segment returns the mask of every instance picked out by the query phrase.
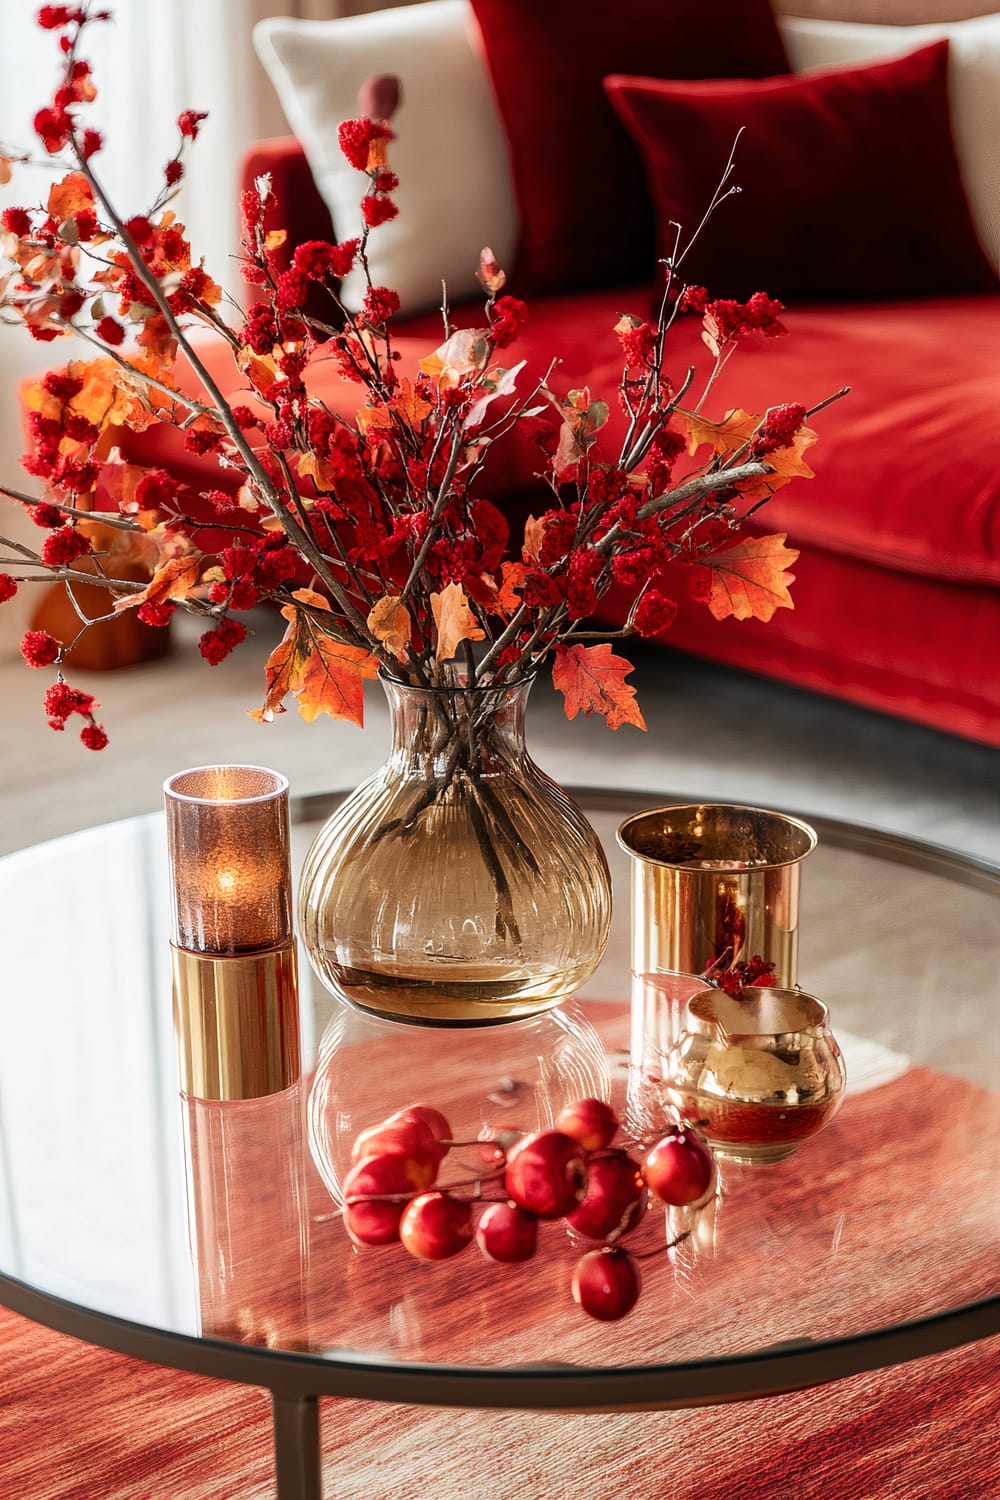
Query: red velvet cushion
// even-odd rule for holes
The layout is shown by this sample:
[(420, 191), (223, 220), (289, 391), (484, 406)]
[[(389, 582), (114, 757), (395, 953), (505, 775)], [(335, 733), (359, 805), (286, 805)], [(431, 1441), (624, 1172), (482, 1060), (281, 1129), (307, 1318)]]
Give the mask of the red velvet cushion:
[(890, 296), (995, 289), (998, 281), (976, 239), (951, 137), (947, 87), (948, 43), (943, 41), (891, 61), (760, 81), (663, 82), (652, 78), (608, 77), (604, 86), (642, 152), (657, 209), (660, 254), (670, 253), (674, 242), (673, 219), (690, 233), (700, 220), (741, 126), (746, 128), (737, 148), (735, 180), (743, 192), (721, 204), (683, 265), (684, 280), (708, 286), (717, 296), (745, 297), (761, 288), (780, 298)]
[(513, 292), (623, 283), (649, 275), (653, 243), (653, 219), (639, 156), (604, 96), (600, 80), (608, 73), (638, 73), (679, 79), (722, 76), (761, 77), (788, 70), (787, 58), (768, 0), (472, 0), (508, 141), (521, 224), (521, 238)]

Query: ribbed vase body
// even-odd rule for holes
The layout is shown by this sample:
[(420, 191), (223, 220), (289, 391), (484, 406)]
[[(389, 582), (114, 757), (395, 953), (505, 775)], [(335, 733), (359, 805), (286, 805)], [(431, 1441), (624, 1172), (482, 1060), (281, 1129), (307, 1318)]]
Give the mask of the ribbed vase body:
[(530, 1016), (557, 1005), (575, 992), (593, 972), (606, 946), (610, 923), (611, 893), (607, 864), (598, 839), (576, 804), (530, 760), (524, 745), (524, 709), (530, 684), (494, 689), (424, 689), (385, 681), (392, 717), (393, 747), (385, 766), (339, 807), (316, 838), (305, 862), (300, 895), (300, 929), (318, 977), (339, 997), (372, 1013), (426, 1023), (479, 1024)]

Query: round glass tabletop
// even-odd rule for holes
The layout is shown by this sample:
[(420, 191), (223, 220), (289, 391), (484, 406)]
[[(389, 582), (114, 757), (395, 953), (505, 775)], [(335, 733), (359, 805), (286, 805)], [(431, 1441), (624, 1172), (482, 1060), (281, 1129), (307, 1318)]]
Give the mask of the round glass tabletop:
[[(53, 1327), (161, 1363), (269, 1386), (280, 1394), (335, 1394), (427, 1404), (590, 1409), (692, 1405), (793, 1388), (924, 1355), (1000, 1331), (998, 1025), (1000, 868), (917, 842), (818, 818), (819, 848), (803, 865), (798, 981), (827, 1004), (847, 1061), (848, 1095), (834, 1123), (779, 1165), (723, 1168), (720, 1195), (692, 1221), (652, 1209), (634, 1235), (644, 1286), (636, 1310), (613, 1325), (590, 1321), (570, 1299), (571, 1272), (583, 1249), (561, 1221), (543, 1225), (538, 1255), (515, 1267), (488, 1263), (474, 1247), (446, 1263), (417, 1263), (400, 1247), (353, 1247), (309, 1147), (310, 1073), (334, 1034), (349, 1108), (340, 1125), (359, 1130), (416, 1099), (461, 1113), (463, 1092), (489, 1093), (514, 1122), (542, 1049), (571, 1036), (580, 1079), (604, 1065), (620, 1100), (629, 1058), (628, 870), (613, 833), (628, 814), (672, 800), (660, 793), (576, 792), (604, 843), (615, 883), (615, 932), (605, 960), (568, 1018), (464, 1032), (459, 1041), (407, 1026), (344, 1027), (340, 1006), (300, 968), (305, 1074), (288, 1093), (240, 1103), (199, 1103), (179, 1096), (170, 986), (170, 897), (162, 818), (152, 815), (94, 828), (0, 860), (0, 905), (8, 938), (0, 1039), (0, 1301)], [(294, 869), (333, 798), (294, 803)], [(595, 1026), (604, 1047), (604, 1063), (584, 1046)], [(682, 1227), (692, 1232), (673, 1252), (665, 1247)]]

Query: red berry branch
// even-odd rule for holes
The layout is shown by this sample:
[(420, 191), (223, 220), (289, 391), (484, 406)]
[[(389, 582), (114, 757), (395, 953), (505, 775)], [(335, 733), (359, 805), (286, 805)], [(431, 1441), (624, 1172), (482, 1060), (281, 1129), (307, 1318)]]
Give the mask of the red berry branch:
[[(248, 634), (242, 615), (263, 600), (278, 605), (290, 628), (268, 663), (260, 720), (271, 720), (290, 696), (308, 720), (324, 712), (361, 721), (362, 682), (378, 670), (421, 687), (506, 686), (550, 665), (570, 718), (581, 712), (644, 728), (626, 660), (612, 652), (612, 639), (659, 635), (673, 620), (679, 581), (719, 619), (737, 612), (765, 619), (790, 600), (792, 550), (783, 536), (738, 538), (745, 521), (783, 484), (812, 473), (803, 455), (816, 439), (801, 403), (707, 419), (704, 407), (720, 371), (744, 339), (785, 335), (781, 304), (760, 291), (744, 304), (683, 282), (682, 262), (701, 226), (664, 262), (658, 318), (623, 315), (607, 333), (620, 344), (621, 374), (615, 393), (557, 389), (550, 369), (519, 391), (523, 363), (504, 363), (529, 313), (488, 248), (477, 270), (486, 305), (471, 327), (454, 327), (445, 301), (441, 344), (410, 370), (400, 362), (390, 328), (401, 299), (370, 276), (369, 235), (399, 214), (389, 156), (400, 87), (391, 75), (370, 80), (361, 91), (359, 117), (341, 124), (340, 147), (360, 176), (361, 230), (345, 242), (288, 245), (269, 179), (244, 192), (241, 275), (256, 297), (244, 314), (199, 261), (171, 204), (204, 115), (188, 108), (177, 118), (178, 142), (148, 201), (131, 214), (110, 202), (99, 165), (105, 142), (85, 121), (97, 87), (80, 43), (109, 14), (88, 4), (43, 6), (38, 24), (58, 38), (61, 73), (52, 99), (32, 120), (42, 150), (67, 168), (42, 203), (8, 207), (0, 219), (0, 321), (19, 322), (44, 345), (71, 334), (91, 345), (95, 356), (48, 373), (27, 392), (29, 451), (22, 462), (43, 493), (0, 486), (48, 536), (37, 548), (0, 536), (0, 605), (24, 582), (61, 582), (81, 619), (74, 640), (31, 634), (22, 647), (29, 666), (58, 668), (90, 621), (74, 598), (78, 584), (109, 590), (109, 619), (135, 608), (146, 625), (164, 628), (178, 607), (206, 621), (199, 649), (209, 665), (219, 665)], [(490, 496), (483, 472), (491, 448), (519, 429), (538, 445), (542, 501), (521, 535)], [(122, 461), (131, 433), (169, 426), (211, 476), (183, 482), (163, 468)], [(667, 370), (668, 335), (681, 316), (698, 317), (712, 364), (704, 375)], [(326, 361), (357, 389), (357, 410), (331, 410), (313, 378)], [(191, 330), (219, 340), (241, 398), (227, 402)], [(586, 628), (611, 589), (625, 590), (625, 626), (611, 633)], [(123, 550), (148, 570), (149, 582), (117, 576)], [(731, 192), (732, 156), (706, 213), (717, 210)], [(606, 436), (613, 403), (621, 407), (624, 435), (612, 444)], [(341, 296), (345, 276), (362, 283), (356, 300)], [(6, 163), (26, 158), (0, 150), (0, 179)], [(84, 743), (104, 743), (88, 722)], [(210, 552), (205, 536), (226, 535)]]
[[(453, 1141), (447, 1120), (438, 1110), (419, 1104), (401, 1110), (357, 1138), (343, 1186), (345, 1227), (353, 1242), (364, 1247), (400, 1243), (414, 1257), (431, 1261), (451, 1258), (474, 1241), (485, 1258), (502, 1264), (526, 1261), (536, 1253), (539, 1221), (563, 1220), (579, 1237), (599, 1243), (578, 1261), (572, 1277), (572, 1296), (586, 1314), (606, 1322), (625, 1316), (634, 1306), (642, 1289), (638, 1258), (620, 1243), (644, 1218), (651, 1193), (664, 1204), (693, 1207), (707, 1200), (714, 1185), (714, 1157), (698, 1130), (677, 1125), (643, 1146), (642, 1161), (613, 1144), (620, 1125), (612, 1108), (601, 1100), (589, 1098), (567, 1106), (558, 1116), (555, 1128), (522, 1135), (510, 1143), (506, 1137), (472, 1143)], [(439, 1170), (450, 1150), (475, 1145), (485, 1162), (471, 1178), (436, 1187)]]

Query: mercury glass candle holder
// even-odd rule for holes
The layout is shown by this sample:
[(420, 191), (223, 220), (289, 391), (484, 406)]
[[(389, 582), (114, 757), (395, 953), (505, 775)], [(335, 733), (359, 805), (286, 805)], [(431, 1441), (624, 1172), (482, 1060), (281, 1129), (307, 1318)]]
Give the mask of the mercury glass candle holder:
[(751, 1163), (777, 1163), (792, 1155), (800, 1145), (830, 1123), (842, 1103), (846, 1078), (841, 1052), (831, 1032), (827, 1008), (818, 998), (797, 990), (750, 987), (736, 999), (719, 989), (704, 989), (687, 1001), (684, 1030), (667, 1059), (666, 1095), (684, 1122), (697, 1122), (714, 1149), (724, 1157)]

